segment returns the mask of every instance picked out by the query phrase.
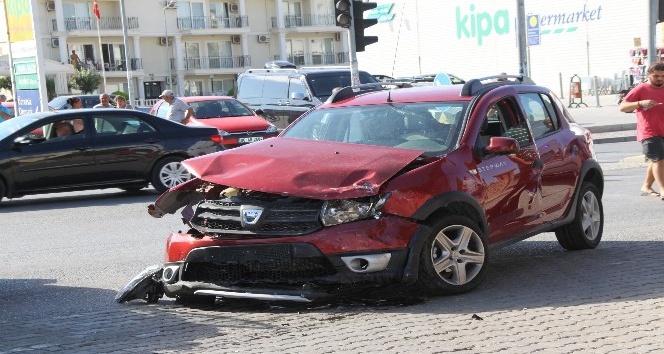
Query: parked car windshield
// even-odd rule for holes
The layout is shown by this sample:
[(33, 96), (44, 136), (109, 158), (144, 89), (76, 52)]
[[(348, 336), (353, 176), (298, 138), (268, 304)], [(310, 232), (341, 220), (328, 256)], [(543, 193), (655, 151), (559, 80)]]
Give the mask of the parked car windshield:
[(247, 116), (251, 116), (254, 114), (250, 110), (239, 102), (233, 99), (226, 99), (222, 100), (213, 100), (193, 102), (188, 103), (192, 108), (194, 112), (194, 116), (197, 118), (213, 118), (224, 117)]
[[(325, 101), (332, 93), (333, 89), (342, 87), (351, 86), (351, 78), (350, 71), (336, 71), (332, 72), (323, 72), (307, 75), (307, 80), (314, 96), (318, 98), (322, 101)], [(359, 77), (360, 83), (371, 83), (378, 82), (374, 77), (364, 72), (360, 72)]]
[(435, 156), (449, 152), (456, 144), (463, 122), (463, 116), (467, 107), (467, 103), (461, 102), (429, 102), (425, 103), (386, 104), (378, 105), (334, 108), (314, 110), (289, 127), (281, 137), (315, 140), (330, 141), (379, 146), (386, 146), (407, 149), (424, 150), (426, 155)]

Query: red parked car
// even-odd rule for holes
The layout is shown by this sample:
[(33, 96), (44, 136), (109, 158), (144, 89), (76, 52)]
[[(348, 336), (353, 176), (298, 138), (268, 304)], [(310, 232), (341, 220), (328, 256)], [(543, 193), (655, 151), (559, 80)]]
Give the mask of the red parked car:
[(486, 273), (492, 250), (544, 232), (553, 232), (562, 247), (569, 250), (596, 248), (601, 239), (604, 219), (601, 199), (604, 186), (603, 172), (596, 160), (590, 132), (574, 122), (566, 108), (549, 89), (535, 85), (528, 77), (505, 75), (472, 80), (460, 85), (382, 90), (373, 84), (343, 89), (289, 126), (275, 139), (192, 159), (182, 162), (197, 177), (164, 193), (148, 210), (155, 218), (181, 209), (189, 231), (172, 233), (168, 238), (165, 264), (151, 273), (160, 280), (144, 298), (155, 300), (164, 291), (167, 296), (186, 300), (221, 297), (239, 297), (278, 300), (308, 301), (359, 286), (405, 284), (425, 294), (460, 294), (479, 286)]
[[(226, 149), (235, 147), (277, 136), (279, 132), (275, 126), (256, 114), (242, 103), (231, 97), (223, 96), (191, 96), (179, 98), (193, 108), (193, 116), (187, 124), (191, 126), (211, 126), (218, 129), (223, 140), (222, 145)], [(169, 104), (160, 99), (149, 112), (162, 118), (167, 118)]]

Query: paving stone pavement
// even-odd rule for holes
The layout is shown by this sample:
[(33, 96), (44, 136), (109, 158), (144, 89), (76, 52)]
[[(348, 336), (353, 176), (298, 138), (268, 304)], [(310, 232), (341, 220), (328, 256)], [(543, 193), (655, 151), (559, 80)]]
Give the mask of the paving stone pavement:
[(486, 282), (475, 291), (459, 296), (431, 298), (410, 306), (387, 305), (346, 302), (334, 304), (310, 305), (256, 303), (237, 300), (208, 307), (190, 309), (166, 300), (151, 306), (138, 301), (118, 306), (117, 310), (30, 321), (0, 321), (0, 353), (32, 352), (105, 353), (471, 353), (664, 353), (664, 275), (661, 257), (664, 252), (664, 238), (649, 241), (631, 242), (605, 242), (599, 249), (565, 253), (550, 237), (540, 241), (535, 254), (515, 246), (504, 252), (497, 252)]

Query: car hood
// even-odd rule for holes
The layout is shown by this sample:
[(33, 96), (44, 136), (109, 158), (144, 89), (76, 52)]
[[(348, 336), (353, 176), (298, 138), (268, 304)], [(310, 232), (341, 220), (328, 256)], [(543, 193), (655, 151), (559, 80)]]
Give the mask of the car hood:
[(217, 153), (189, 159), (183, 162), (190, 172), (202, 180), (226, 186), (277, 194), (325, 200), (355, 198), (376, 195), (381, 185), (422, 154), (423, 150), (409, 150), (390, 147), (384, 147), (277, 137)]
[(257, 116), (238, 116), (234, 117), (204, 118), (194, 118), (186, 125), (195, 126), (210, 126), (229, 132), (260, 131), (267, 130), (271, 124), (264, 119)]

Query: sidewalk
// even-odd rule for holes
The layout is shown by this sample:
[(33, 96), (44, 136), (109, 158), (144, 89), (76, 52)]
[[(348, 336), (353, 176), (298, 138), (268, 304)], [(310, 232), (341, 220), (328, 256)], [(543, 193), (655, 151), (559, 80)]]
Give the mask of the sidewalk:
[[(636, 117), (634, 113), (623, 113), (619, 111), (616, 95), (604, 95), (599, 97), (599, 101), (595, 96), (584, 97), (583, 101), (588, 107), (582, 105), (578, 108), (567, 108), (574, 119), (581, 125), (589, 129), (593, 134), (593, 140), (595, 144), (620, 142), (631, 141), (636, 141)], [(569, 105), (569, 98), (560, 99), (565, 105)], [(579, 102), (578, 98), (575, 102)]]

